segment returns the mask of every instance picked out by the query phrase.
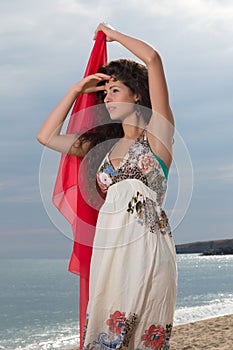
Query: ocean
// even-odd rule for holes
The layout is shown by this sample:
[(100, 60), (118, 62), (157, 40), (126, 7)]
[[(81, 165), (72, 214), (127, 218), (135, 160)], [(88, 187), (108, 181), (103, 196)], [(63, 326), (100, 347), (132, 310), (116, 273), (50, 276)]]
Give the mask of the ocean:
[[(2, 260), (0, 262), (0, 279), (1, 283), (0, 294), (0, 350), (31, 350), (70, 349), (78, 344), (79, 325), (78, 320), (79, 278), (67, 271), (68, 264), (67, 260), (28, 259)], [(178, 282), (178, 293), (174, 324), (176, 325), (233, 313), (233, 256), (200, 256), (196, 254), (182, 254), (177, 256), (178, 270), (179, 277)]]

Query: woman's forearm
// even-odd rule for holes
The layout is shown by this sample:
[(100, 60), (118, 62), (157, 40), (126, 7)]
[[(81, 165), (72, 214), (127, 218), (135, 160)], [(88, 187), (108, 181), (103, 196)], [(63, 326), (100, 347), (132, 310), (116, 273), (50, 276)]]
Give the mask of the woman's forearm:
[(158, 53), (152, 46), (141, 40), (122, 33), (114, 30), (113, 35), (113, 39), (118, 42), (141, 60), (147, 65), (153, 60), (160, 58)]
[(69, 90), (66, 94), (58, 104), (49, 115), (41, 127), (37, 135), (37, 138), (39, 142), (45, 145), (48, 145), (49, 141), (52, 137), (55, 137), (60, 134), (62, 126), (73, 104), (79, 93), (73, 89), (69, 89)]
[[(98, 82), (111, 78), (107, 74), (97, 73), (88, 76), (84, 78), (80, 81), (71, 86), (71, 87), (67, 93), (59, 103), (49, 115), (43, 124), (37, 135), (38, 141), (45, 145), (50, 146), (48, 142), (56, 137), (60, 136), (60, 132), (63, 124), (75, 100), (80, 94), (85, 93), (90, 93), (99, 91), (104, 89), (104, 86), (97, 86)], [(59, 151), (61, 148), (59, 146)], [(63, 141), (64, 143), (64, 136)]]
[(37, 135), (37, 140), (44, 145), (50, 148), (60, 152), (78, 156), (83, 156), (85, 149), (88, 149), (87, 141), (85, 147), (78, 143), (76, 143), (78, 136), (76, 133), (72, 134), (68, 134), (62, 135), (61, 130), (63, 124), (74, 102), (79, 95), (83, 93), (90, 93), (99, 91), (104, 89), (104, 85), (98, 87), (97, 84), (101, 81), (108, 80), (110, 76), (101, 73), (98, 73), (87, 76), (80, 81), (71, 86), (71, 87), (66, 94), (50, 114), (44, 122)]

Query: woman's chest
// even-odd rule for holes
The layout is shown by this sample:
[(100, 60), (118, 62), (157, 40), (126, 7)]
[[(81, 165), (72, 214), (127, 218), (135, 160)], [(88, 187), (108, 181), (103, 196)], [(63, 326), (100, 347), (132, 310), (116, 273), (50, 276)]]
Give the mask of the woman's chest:
[(141, 181), (152, 189), (156, 186), (160, 186), (163, 192), (166, 188), (166, 180), (163, 172), (160, 165), (148, 147), (144, 144), (138, 141), (134, 143), (129, 147), (128, 151), (124, 154), (125, 149), (122, 148), (122, 157), (116, 158), (114, 160), (114, 153), (110, 152), (106, 155), (97, 172), (97, 178), (96, 176), (97, 183), (102, 192), (106, 193), (109, 187), (115, 183), (127, 179), (137, 179)]

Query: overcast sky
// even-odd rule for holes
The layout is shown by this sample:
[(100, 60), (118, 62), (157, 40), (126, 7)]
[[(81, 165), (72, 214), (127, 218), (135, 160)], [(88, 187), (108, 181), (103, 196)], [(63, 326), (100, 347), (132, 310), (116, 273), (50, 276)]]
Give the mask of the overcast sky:
[[(174, 224), (174, 238), (176, 243), (229, 238), (233, 237), (233, 155), (233, 95), (233, 3), (229, 0), (214, 0), (124, 1), (26, 0), (16, 0), (6, 1), (0, 0), (0, 38), (1, 42), (0, 69), (1, 74), (0, 85), (1, 126), (0, 131), (1, 172), (0, 185), (1, 196), (0, 201), (1, 229), (0, 257), (69, 257), (72, 247), (69, 230), (64, 227), (64, 223), (54, 223), (53, 210), (49, 206), (49, 194), (45, 193), (55, 175), (55, 167), (49, 168), (51, 156), (57, 162), (57, 155), (48, 152), (43, 155), (43, 148), (36, 140), (36, 134), (44, 119), (71, 85), (82, 77), (93, 42), (93, 33), (98, 23), (105, 20), (119, 30), (145, 40), (153, 45), (161, 53), (168, 82), (171, 104), (176, 119), (177, 137), (174, 162), (170, 174), (166, 208)], [(133, 57), (117, 43), (108, 43), (108, 58)], [(187, 167), (182, 174), (176, 175), (183, 169), (177, 169), (180, 155)], [(42, 199), (40, 193), (39, 178), (40, 168), (42, 172)], [(182, 190), (183, 183), (183, 201), (175, 203)], [(174, 218), (174, 213), (180, 213), (179, 220)], [(191, 177), (191, 168), (193, 168), (193, 192)], [(178, 191), (178, 178), (182, 178)], [(190, 192), (192, 192), (191, 200), (188, 206)], [(48, 173), (48, 182), (44, 181)], [(188, 160), (190, 154), (191, 164)]]

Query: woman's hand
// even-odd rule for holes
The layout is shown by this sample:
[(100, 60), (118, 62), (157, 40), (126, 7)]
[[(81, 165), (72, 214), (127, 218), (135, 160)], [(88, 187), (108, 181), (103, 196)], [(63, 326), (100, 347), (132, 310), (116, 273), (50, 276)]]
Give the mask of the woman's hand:
[(90, 93), (100, 91), (100, 90), (104, 90), (105, 86), (104, 85), (100, 86), (96, 86), (99, 82), (107, 80), (107, 82), (110, 78), (110, 76), (102, 73), (97, 73), (88, 76), (84, 78), (80, 81), (71, 86), (70, 90), (73, 91), (78, 94), (85, 93)]
[(94, 39), (95, 41), (98, 31), (103, 31), (106, 36), (106, 41), (110, 42), (116, 40), (115, 37), (115, 35), (117, 32), (113, 27), (105, 23), (100, 23), (95, 31)]

